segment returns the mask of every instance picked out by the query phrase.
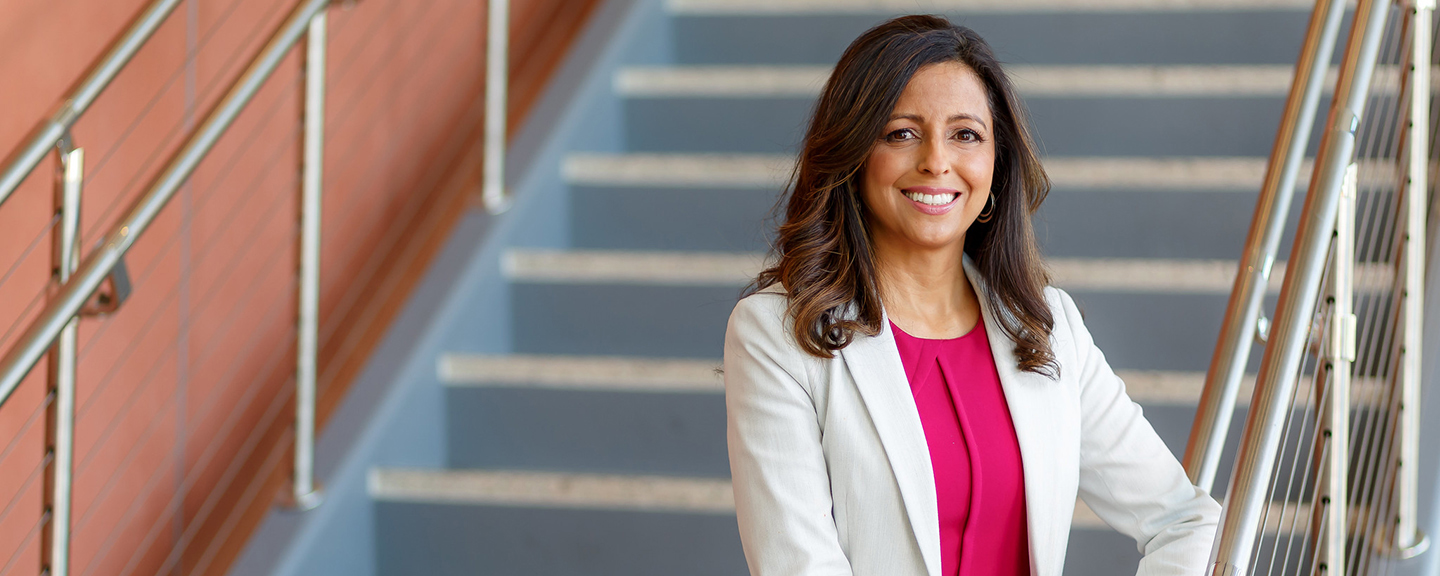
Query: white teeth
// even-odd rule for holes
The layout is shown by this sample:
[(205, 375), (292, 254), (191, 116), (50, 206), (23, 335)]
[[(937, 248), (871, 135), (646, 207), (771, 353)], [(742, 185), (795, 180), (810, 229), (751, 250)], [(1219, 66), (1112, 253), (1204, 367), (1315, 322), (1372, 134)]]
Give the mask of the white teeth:
[(940, 206), (948, 204), (954, 201), (959, 193), (933, 195), (915, 192), (904, 192), (905, 196), (910, 199), (925, 204), (935, 206)]

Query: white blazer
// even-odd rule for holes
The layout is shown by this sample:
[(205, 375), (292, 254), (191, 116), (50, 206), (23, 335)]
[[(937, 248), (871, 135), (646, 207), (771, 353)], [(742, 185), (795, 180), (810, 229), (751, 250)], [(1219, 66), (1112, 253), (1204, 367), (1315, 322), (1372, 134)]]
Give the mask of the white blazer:
[[(934, 479), (923, 429), (888, 320), (876, 337), (859, 335), (832, 360), (812, 357), (799, 348), (789, 330), (784, 295), (775, 288), (741, 299), (730, 317), (723, 352), (729, 455), (740, 534), (752, 576), (854, 575), (859, 576), (940, 575), (941, 558)], [(1013, 342), (1000, 329), (984, 295), (984, 283), (967, 258), (964, 269), (978, 295), (990, 343), (1019, 444), (1023, 466), (1032, 573), (1037, 576), (1061, 575), (1077, 494), (1107, 524), (1136, 540), (1143, 555), (1138, 575), (1204, 574), (1221, 507), (1208, 495), (1190, 483), (1178, 462), (1143, 416), (1093, 342), (1071, 297), (1054, 287), (1044, 290), (1055, 321), (1051, 341), (1061, 372), (1058, 380), (1017, 369)]]

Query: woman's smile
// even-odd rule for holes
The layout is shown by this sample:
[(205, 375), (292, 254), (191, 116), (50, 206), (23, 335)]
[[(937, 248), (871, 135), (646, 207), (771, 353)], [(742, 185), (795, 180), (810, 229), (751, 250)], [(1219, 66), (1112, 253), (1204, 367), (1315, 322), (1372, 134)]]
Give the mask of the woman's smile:
[(913, 203), (917, 210), (929, 215), (943, 215), (955, 207), (961, 195), (958, 191), (952, 189), (921, 186), (916, 186), (903, 189), (901, 193)]

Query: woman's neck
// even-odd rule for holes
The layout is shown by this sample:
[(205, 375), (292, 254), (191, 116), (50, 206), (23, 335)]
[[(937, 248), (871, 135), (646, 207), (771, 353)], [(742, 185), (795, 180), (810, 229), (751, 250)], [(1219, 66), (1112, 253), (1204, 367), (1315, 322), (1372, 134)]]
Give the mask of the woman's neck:
[(889, 319), (907, 333), (922, 338), (954, 338), (968, 333), (980, 319), (979, 302), (965, 274), (962, 262), (963, 248), (963, 244), (952, 249), (930, 250), (887, 250), (877, 244), (875, 252), (881, 300)]

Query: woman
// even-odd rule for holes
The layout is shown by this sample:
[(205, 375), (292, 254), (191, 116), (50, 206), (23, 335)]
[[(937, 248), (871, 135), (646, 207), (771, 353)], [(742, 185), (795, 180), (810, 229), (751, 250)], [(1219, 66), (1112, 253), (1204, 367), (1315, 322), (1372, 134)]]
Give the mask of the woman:
[(1029, 220), (1049, 189), (1018, 96), (985, 42), (972, 31), (934, 16), (908, 16), (887, 22), (861, 35), (843, 54), (819, 99), (791, 185), (775, 265), (759, 274), (754, 294), (740, 300), (728, 324), (724, 364), (730, 457), (738, 521), (752, 575), (1060, 575), (1077, 495), (1107, 523), (1137, 540), (1144, 555), (1139, 574), (1202, 574), (1220, 510), (1214, 500), (1192, 485), (1096, 348), (1068, 294), (1048, 286)]

